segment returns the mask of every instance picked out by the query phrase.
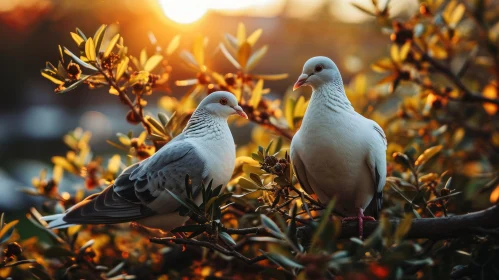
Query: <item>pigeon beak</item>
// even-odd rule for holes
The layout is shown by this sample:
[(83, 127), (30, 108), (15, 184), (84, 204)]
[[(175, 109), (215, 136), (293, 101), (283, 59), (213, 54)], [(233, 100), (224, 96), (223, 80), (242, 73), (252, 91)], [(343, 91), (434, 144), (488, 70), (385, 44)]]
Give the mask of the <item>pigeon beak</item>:
[(307, 80), (309, 76), (310, 75), (305, 74), (301, 74), (298, 79), (296, 83), (295, 83), (293, 87), (293, 91), (294, 91), (300, 87), (306, 84)]
[(234, 109), (235, 113), (236, 114), (241, 115), (239, 116), (246, 118), (244, 119), (248, 119), (248, 116), (247, 115), (240, 106), (230, 106)]

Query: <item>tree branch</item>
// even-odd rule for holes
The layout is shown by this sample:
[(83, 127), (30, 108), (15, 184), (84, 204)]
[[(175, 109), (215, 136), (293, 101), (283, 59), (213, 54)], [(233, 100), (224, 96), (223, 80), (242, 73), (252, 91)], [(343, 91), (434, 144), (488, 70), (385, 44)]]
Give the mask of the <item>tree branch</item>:
[(499, 105), (499, 99), (495, 99), (489, 98), (483, 96), (472, 92), (462, 83), (461, 79), (457, 76), (447, 67), (441, 64), (441, 63), (434, 59), (416, 45), (413, 44), (415, 50), (422, 55), (422, 59), (428, 62), (436, 69), (441, 73), (447, 77), (455, 86), (461, 90), (464, 94), (460, 101), (473, 102), (485, 102), (494, 104)]
[(223, 247), (217, 244), (212, 243), (205, 241), (201, 241), (193, 239), (169, 238), (153, 238), (149, 240), (154, 243), (163, 244), (170, 244), (172, 243), (186, 245), (191, 245), (195, 246), (208, 248), (219, 252), (223, 254), (228, 256), (232, 256), (238, 259), (243, 261), (248, 264), (253, 264), (265, 259), (267, 258), (263, 255), (258, 256), (253, 258), (249, 258), (245, 256), (234, 250), (230, 250)]
[[(499, 228), (499, 206), (495, 205), (482, 211), (473, 212), (468, 214), (436, 218), (428, 218), (414, 219), (410, 229), (405, 238), (413, 239), (417, 239), (421, 238), (435, 240), (454, 238), (469, 234), (486, 233), (488, 229)], [(356, 222), (342, 223), (340, 238), (358, 237), (358, 225)], [(298, 234), (301, 239), (310, 240), (313, 233), (313, 228), (306, 226), (298, 228)], [(370, 221), (364, 223), (364, 234), (367, 236), (373, 233), (377, 227), (379, 223), (378, 221)], [(390, 223), (394, 224), (398, 224), (402, 221), (399, 219), (390, 219)]]

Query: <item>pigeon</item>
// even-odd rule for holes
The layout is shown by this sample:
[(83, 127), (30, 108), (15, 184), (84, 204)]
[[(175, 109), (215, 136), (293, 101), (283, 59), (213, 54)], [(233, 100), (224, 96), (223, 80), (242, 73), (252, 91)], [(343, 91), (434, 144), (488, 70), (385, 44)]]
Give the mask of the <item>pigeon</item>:
[(48, 228), (63, 228), (78, 224), (111, 224), (127, 222), (136, 222), (141, 226), (168, 231), (184, 224), (188, 217), (183, 217), (178, 214), (180, 203), (173, 198), (167, 189), (179, 197), (186, 197), (185, 179), (188, 174), (192, 183), (194, 200), (199, 206), (202, 202), (201, 185), (212, 180), (214, 186), (227, 184), (231, 177), (235, 164), (235, 144), (227, 122), (228, 117), (235, 114), (248, 118), (232, 93), (224, 91), (218, 91), (212, 93), (202, 100), (188, 122), (182, 133), (173, 139), (150, 157), (127, 168), (115, 179), (114, 183), (98, 194), (94, 194), (70, 208), (65, 213), (42, 217), (48, 224)]
[[(356, 112), (348, 99), (344, 90), (341, 74), (333, 61), (327, 57), (319, 56), (310, 59), (305, 63), (302, 73), (294, 85), (293, 91), (302, 86), (310, 86), (313, 90), (312, 96), (298, 132), (293, 137), (290, 149), (290, 155), (298, 181), (304, 190), (310, 194), (315, 193), (321, 202), (327, 203), (336, 196), (335, 212), (345, 217), (342, 221), (357, 220), (359, 225), (359, 238), (363, 238), (363, 221), (368, 220), (375, 220), (379, 215), (382, 204), (382, 191), (386, 181), (386, 156), (387, 140), (383, 130), (375, 121), (366, 118)], [(366, 208), (369, 212), (370, 217), (363, 214)]]

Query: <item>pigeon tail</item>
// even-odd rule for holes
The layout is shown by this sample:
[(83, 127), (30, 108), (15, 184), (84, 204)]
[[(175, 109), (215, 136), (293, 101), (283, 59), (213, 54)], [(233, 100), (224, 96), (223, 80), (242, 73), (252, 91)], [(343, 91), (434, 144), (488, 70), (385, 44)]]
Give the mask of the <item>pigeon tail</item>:
[(48, 228), (51, 229), (60, 229), (69, 227), (75, 225), (73, 224), (67, 223), (64, 219), (64, 218), (66, 214), (57, 214), (55, 215), (45, 216), (41, 219), (48, 222)]

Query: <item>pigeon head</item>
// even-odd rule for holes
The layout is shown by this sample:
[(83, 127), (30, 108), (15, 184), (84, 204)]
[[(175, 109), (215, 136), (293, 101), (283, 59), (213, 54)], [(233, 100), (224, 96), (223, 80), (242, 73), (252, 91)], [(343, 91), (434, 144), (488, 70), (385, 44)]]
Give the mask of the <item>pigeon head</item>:
[(236, 97), (232, 93), (225, 91), (217, 91), (210, 94), (202, 100), (197, 109), (203, 109), (207, 111), (212, 114), (225, 118), (227, 118), (231, 115), (237, 114), (247, 119), (248, 117), (241, 107), (238, 104)]
[(309, 59), (304, 65), (302, 72), (297, 81), (294, 85), (293, 91), (302, 86), (310, 86), (315, 89), (326, 83), (337, 83), (342, 84), (342, 81), (340, 73), (336, 65), (332, 60), (327, 57), (322, 56), (318, 56)]

